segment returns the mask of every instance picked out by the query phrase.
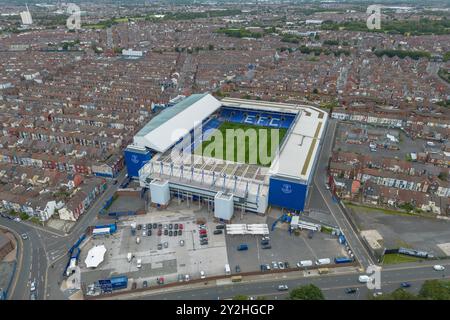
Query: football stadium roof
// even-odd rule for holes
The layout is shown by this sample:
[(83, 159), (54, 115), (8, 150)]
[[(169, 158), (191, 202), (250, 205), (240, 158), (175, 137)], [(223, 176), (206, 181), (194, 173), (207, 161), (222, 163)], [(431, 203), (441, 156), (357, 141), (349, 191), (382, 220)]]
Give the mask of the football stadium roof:
[(208, 93), (202, 94), (193, 94), (175, 105), (163, 111), (144, 126), (134, 137), (134, 143), (138, 145), (147, 147), (159, 152), (164, 152), (170, 148), (176, 142), (201, 123), (205, 119), (221, 107), (221, 102)]

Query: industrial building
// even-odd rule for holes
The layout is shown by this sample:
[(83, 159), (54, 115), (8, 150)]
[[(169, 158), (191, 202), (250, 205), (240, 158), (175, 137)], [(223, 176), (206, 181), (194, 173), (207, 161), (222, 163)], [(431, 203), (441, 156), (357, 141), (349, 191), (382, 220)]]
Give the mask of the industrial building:
[[(139, 180), (141, 186), (149, 189), (152, 203), (157, 206), (166, 206), (172, 197), (181, 198), (188, 202), (196, 201), (214, 211), (215, 217), (227, 221), (231, 219), (235, 211), (250, 212), (264, 214), (270, 205), (298, 212), (303, 211), (312, 179), (328, 118), (328, 114), (318, 108), (304, 105), (226, 98), (219, 101), (209, 93), (192, 95), (164, 110), (143, 127), (134, 137), (133, 145), (128, 146), (124, 153), (129, 176)], [(287, 130), (277, 152), (269, 166), (219, 159), (194, 152), (212, 133), (224, 123), (229, 123)]]

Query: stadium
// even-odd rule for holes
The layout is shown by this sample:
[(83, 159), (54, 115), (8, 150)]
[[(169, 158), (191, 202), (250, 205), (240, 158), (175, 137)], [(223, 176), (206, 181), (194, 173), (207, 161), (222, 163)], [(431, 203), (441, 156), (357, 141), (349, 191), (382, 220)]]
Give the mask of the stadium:
[[(262, 101), (227, 98), (218, 100), (208, 93), (192, 95), (165, 109), (144, 126), (134, 137), (133, 144), (125, 149), (125, 159), (129, 176), (138, 180), (141, 186), (150, 190), (151, 201), (154, 205), (163, 207), (167, 205), (171, 198), (180, 198), (188, 203), (193, 202), (208, 206), (217, 218), (230, 221), (235, 211), (265, 214), (270, 205), (298, 212), (304, 210), (309, 188), (326, 127), (328, 114), (318, 108), (310, 106)], [(241, 133), (241, 135), (227, 135), (231, 133)]]

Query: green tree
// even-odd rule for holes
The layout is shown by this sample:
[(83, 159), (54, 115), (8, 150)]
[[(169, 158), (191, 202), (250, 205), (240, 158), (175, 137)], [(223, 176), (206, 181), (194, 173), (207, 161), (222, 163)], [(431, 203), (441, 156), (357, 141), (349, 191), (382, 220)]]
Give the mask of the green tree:
[(310, 285), (301, 286), (292, 290), (289, 295), (290, 299), (295, 300), (325, 300), (324, 296), (320, 288), (312, 284), (308, 284)]
[(419, 297), (430, 300), (450, 300), (450, 281), (432, 280), (427, 280), (423, 284), (419, 293)]

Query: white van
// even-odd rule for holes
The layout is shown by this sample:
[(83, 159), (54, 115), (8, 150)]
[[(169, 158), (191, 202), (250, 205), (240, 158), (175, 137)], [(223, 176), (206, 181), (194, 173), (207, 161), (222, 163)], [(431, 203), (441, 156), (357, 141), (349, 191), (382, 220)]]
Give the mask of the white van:
[(127, 254), (127, 258), (128, 262), (131, 262), (132, 258), (132, 253), (130, 252), (128, 253)]
[(302, 260), (304, 261), (300, 261), (301, 268), (302, 267), (308, 267), (313, 265), (313, 261), (309, 260)]
[(370, 277), (366, 275), (360, 275), (358, 279), (359, 282), (362, 283), (366, 283), (370, 281)]
[(229, 264), (226, 264), (225, 267), (225, 271), (226, 275), (227, 275), (231, 274), (231, 270)]
[(142, 263), (141, 260), (142, 259), (137, 259), (137, 268), (141, 268), (142, 265), (140, 264)]
[(323, 258), (325, 259), (320, 259), (316, 260), (315, 264), (318, 265), (326, 265), (331, 264), (331, 260), (328, 258)]
[(140, 243), (140, 239), (138, 236), (136, 239), (136, 244), (139, 244)]

